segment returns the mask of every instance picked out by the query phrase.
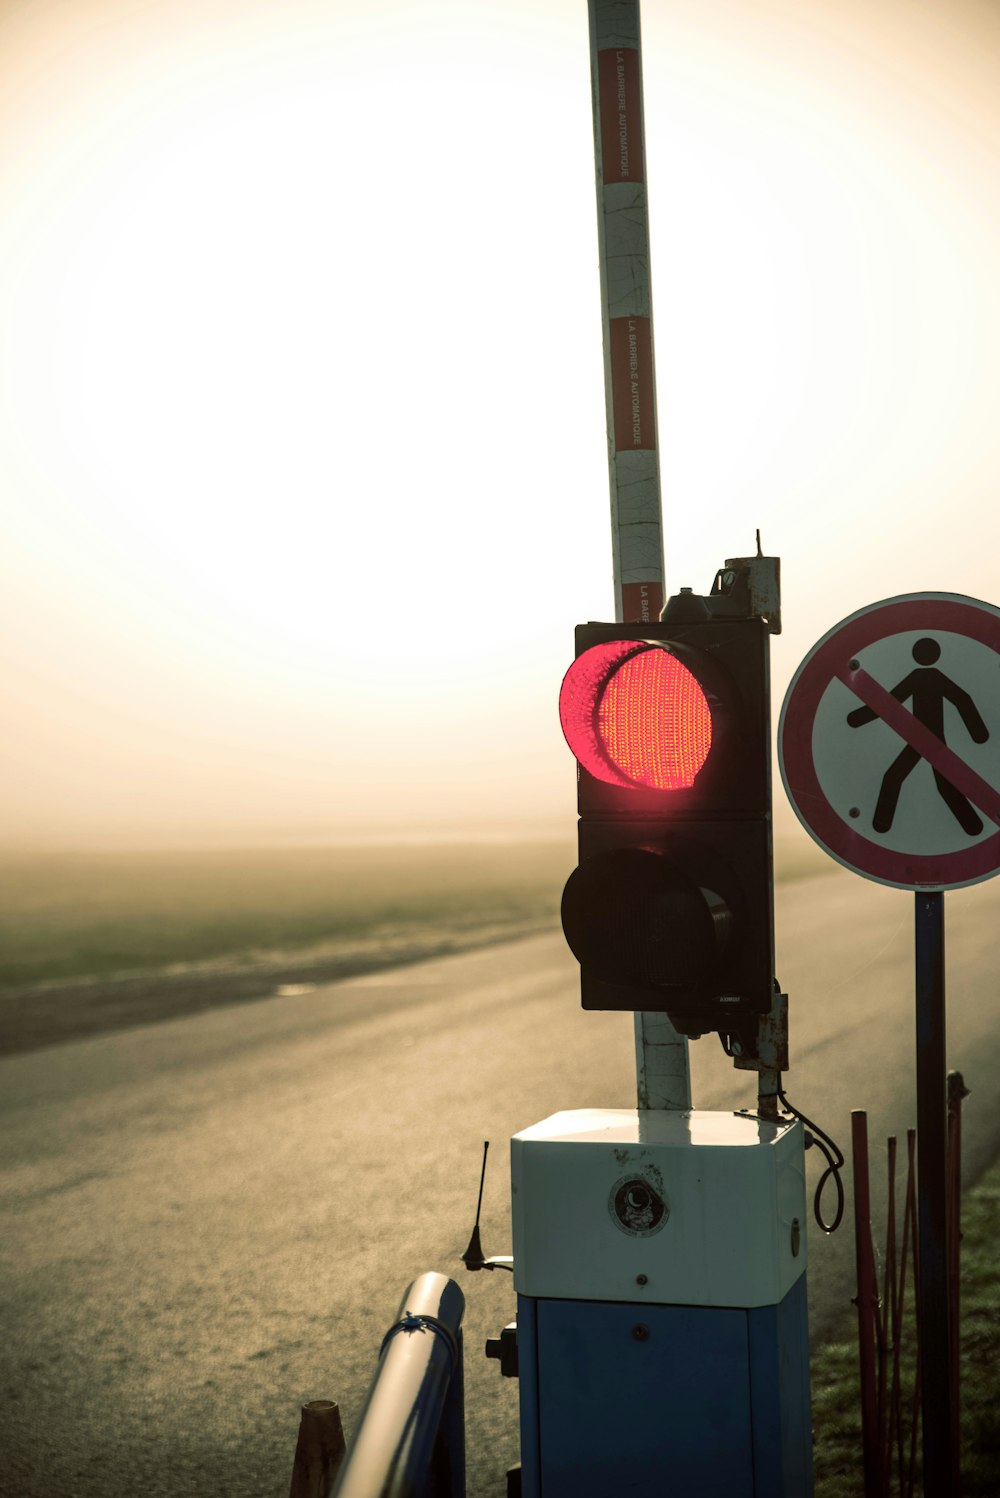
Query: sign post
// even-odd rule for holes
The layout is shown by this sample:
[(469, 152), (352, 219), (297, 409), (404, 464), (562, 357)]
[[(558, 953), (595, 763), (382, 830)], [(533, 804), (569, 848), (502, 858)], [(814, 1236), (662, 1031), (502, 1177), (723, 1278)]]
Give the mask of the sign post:
[(1000, 740), (1000, 609), (959, 595), (928, 592), (889, 599), (860, 610), (830, 630), (807, 655), (790, 683), (778, 725), (780, 773), (793, 808), (806, 830), (832, 857), (866, 878), (914, 892), (919, 1255), (918, 1303), (921, 1329), (924, 1493), (940, 1498), (957, 1492), (958, 1453), (950, 1411), (950, 1355), (947, 1232), (947, 1137), (944, 891), (983, 881), (1000, 872), (1000, 790), (995, 747)]
[(921, 1377), (922, 1384), (924, 1491), (928, 1494), (957, 1494), (958, 1451), (953, 1449), (954, 1433), (950, 1408), (952, 1336), (949, 1323), (947, 1202), (947, 1141), (944, 901), (943, 891), (919, 891), (915, 897), (915, 934), (919, 1272), (917, 1291), (923, 1353)]

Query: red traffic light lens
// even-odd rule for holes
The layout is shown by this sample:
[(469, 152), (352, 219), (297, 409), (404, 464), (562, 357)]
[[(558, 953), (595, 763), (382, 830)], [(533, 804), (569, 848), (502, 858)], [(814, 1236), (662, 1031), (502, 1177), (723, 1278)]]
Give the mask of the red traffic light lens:
[(711, 748), (713, 727), (709, 702), (697, 678), (669, 649), (654, 643), (624, 639), (595, 646), (583, 652), (566, 673), (560, 695), (560, 719), (565, 737), (578, 761), (595, 778), (617, 785), (638, 786), (667, 791), (691, 787)]

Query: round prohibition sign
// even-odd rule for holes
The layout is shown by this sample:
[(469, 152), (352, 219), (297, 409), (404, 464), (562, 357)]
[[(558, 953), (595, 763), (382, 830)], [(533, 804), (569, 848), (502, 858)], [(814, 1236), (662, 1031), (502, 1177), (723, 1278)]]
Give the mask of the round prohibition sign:
[(958, 594), (923, 593), (888, 599), (859, 610), (832, 628), (805, 657), (789, 685), (778, 724), (780, 776), (794, 811), (811, 837), (841, 864), (874, 881), (910, 890), (955, 888), (980, 882), (1000, 872), (1000, 608)]

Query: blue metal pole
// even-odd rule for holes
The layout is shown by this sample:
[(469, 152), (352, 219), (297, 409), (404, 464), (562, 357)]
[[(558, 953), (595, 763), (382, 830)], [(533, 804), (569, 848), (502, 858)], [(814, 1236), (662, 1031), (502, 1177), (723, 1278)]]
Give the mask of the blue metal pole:
[(928, 1498), (949, 1498), (956, 1493), (954, 1474), (956, 1467), (950, 1409), (950, 1351), (947, 1216), (947, 1140), (944, 902), (943, 891), (918, 891), (915, 896), (915, 940), (919, 1262), (918, 1301), (921, 1347), (923, 1439), (923, 1489)]

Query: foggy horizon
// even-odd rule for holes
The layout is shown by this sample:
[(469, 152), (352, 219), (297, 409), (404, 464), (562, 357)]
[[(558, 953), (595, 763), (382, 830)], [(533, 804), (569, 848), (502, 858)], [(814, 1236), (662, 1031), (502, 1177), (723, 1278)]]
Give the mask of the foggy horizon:
[[(555, 708), (577, 621), (611, 617), (613, 600), (586, 6), (574, 0), (516, 1), (484, 13), (441, 0), (418, 6), (170, 0), (45, 2), (0, 10), (0, 465), (6, 538), (0, 569), (6, 715), (0, 800), (4, 843), (86, 844), (349, 834), (359, 829), (574, 822), (573, 766)], [(930, 589), (990, 599), (996, 593), (1000, 260), (1000, 11), (973, 4), (724, 4), (644, 8), (643, 56), (667, 591), (706, 591), (726, 557), (753, 553), (755, 531), (782, 562), (784, 633), (772, 642), (773, 718), (801, 657), (839, 619), (879, 598)], [(449, 78), (447, 108), (426, 80)]]

